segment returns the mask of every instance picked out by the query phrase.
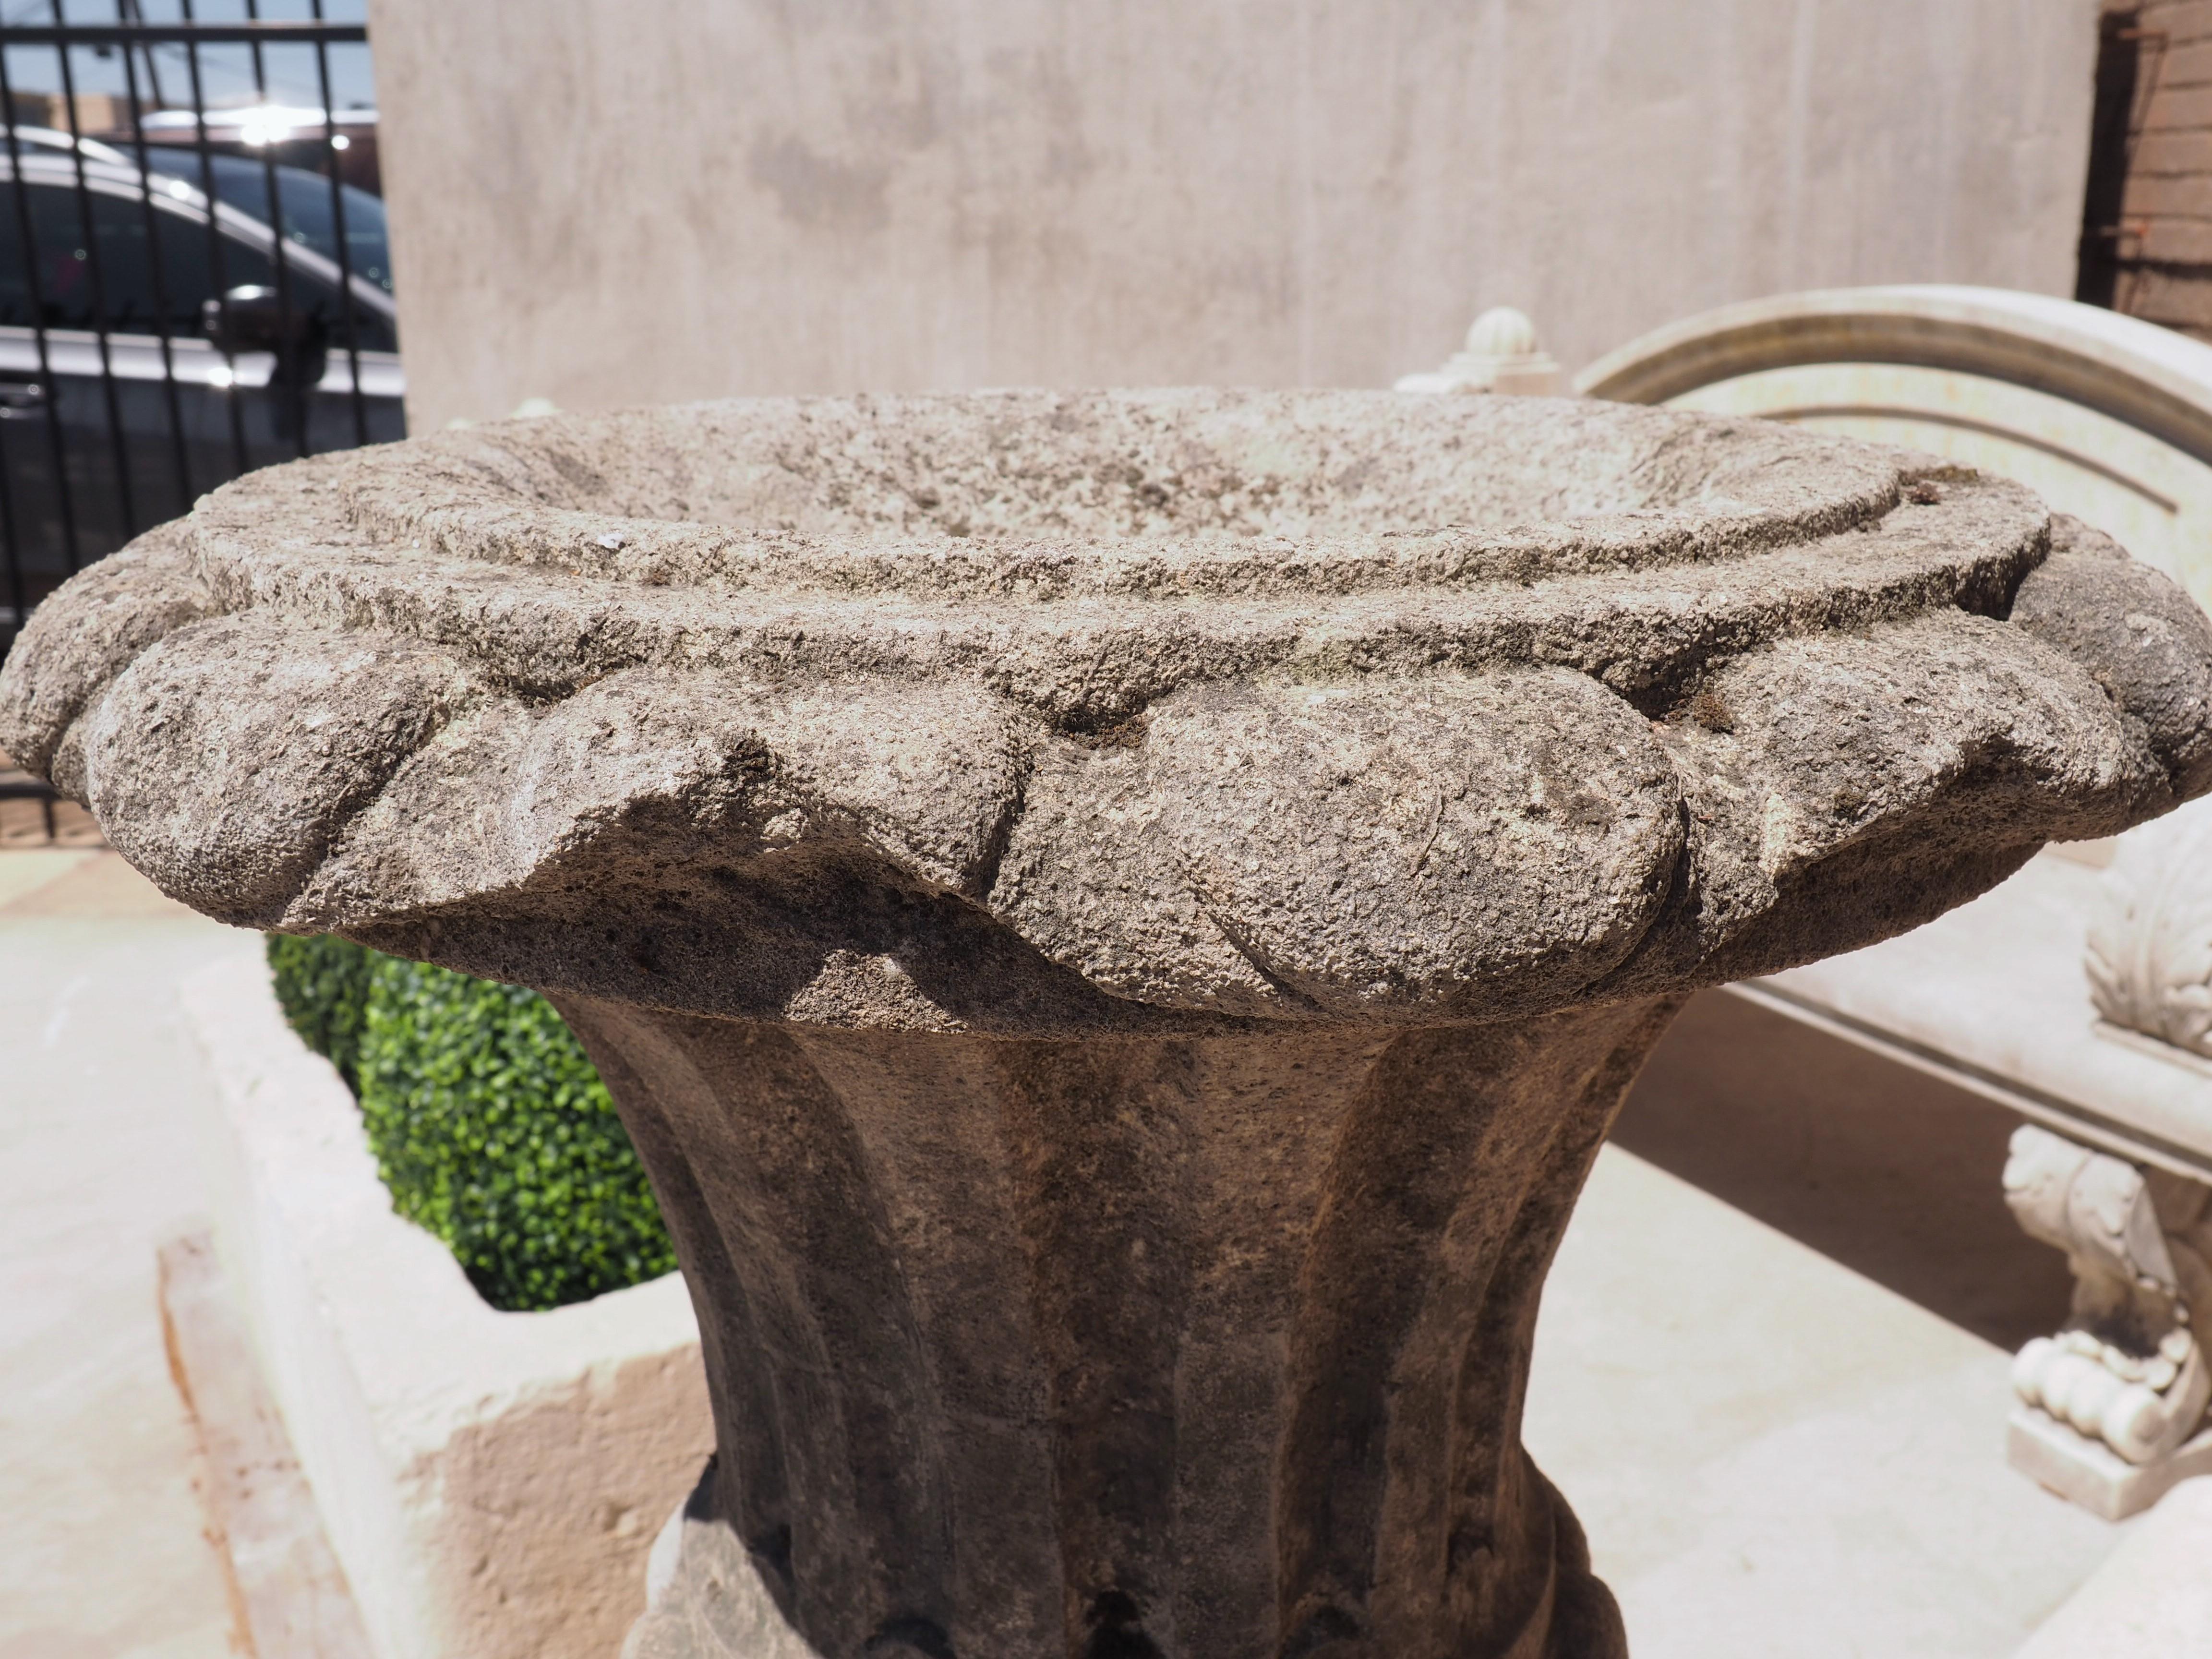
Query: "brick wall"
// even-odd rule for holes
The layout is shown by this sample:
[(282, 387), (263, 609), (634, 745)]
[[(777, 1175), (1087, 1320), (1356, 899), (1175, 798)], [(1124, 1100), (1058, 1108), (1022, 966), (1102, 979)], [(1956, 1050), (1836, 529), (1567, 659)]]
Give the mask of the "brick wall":
[(2098, 104), (2085, 217), (2079, 297), (2206, 339), (2212, 339), (2212, 0), (2153, 0), (2136, 5), (2107, 2), (2101, 21)]

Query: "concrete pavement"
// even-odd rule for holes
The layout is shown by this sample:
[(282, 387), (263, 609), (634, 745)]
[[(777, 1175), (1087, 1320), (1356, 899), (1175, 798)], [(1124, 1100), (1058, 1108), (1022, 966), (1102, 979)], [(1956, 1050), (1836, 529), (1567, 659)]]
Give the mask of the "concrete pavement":
[(204, 1535), (191, 1430), (167, 1366), (155, 1298), (155, 1246), (204, 1200), (181, 1102), (205, 1085), (198, 1054), (179, 1018), (175, 988), (191, 969), (224, 952), (258, 950), (258, 938), (206, 921), (162, 899), (110, 853), (75, 850), (0, 852), (0, 1655), (8, 1659), (230, 1659), (233, 1622), (220, 1556)]

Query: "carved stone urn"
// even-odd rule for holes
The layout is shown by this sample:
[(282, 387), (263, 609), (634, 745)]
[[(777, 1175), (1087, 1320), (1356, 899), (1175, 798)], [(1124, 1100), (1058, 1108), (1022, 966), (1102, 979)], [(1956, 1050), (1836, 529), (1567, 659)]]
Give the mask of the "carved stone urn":
[(228, 922), (322, 932), (545, 991), (591, 1048), (653, 1178), (699, 1310), (720, 1449), (661, 1549), (633, 1655), (1025, 1659), (1607, 1659), (1626, 1639), (1570, 1510), (1518, 1442), (1532, 1332), (1547, 1266), (1622, 1092), (1685, 993), (1873, 942), (1983, 891), (2051, 839), (2111, 835), (2212, 783), (2212, 633), (2180, 592), (2011, 486), (1928, 459), (1762, 423), (1575, 402), (1364, 394), (1020, 393), (749, 403), (508, 423), (287, 465), (241, 480), (75, 580), (39, 609), (0, 678), (0, 745), (89, 805), (116, 848), (172, 895)]

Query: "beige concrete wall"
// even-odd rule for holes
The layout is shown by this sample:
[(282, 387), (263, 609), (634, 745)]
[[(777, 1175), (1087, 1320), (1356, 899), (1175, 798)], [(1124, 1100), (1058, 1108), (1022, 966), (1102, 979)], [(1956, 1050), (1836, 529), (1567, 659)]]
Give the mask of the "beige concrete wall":
[(1815, 285), (1947, 279), (2070, 294), (2087, 142), (2095, 22), (2094, 0), (371, 0), (411, 407), (418, 429), (546, 398), (568, 409), (744, 392), (1152, 382), (1376, 385), (1443, 358), (1480, 304), (1521, 305), (1570, 369), (1661, 321), (1732, 300)]

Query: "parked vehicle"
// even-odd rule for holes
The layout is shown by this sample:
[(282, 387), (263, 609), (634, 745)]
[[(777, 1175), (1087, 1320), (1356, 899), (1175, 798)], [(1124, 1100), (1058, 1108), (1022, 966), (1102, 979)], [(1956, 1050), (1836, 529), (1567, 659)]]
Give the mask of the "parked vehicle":
[[(340, 179), (375, 195), (380, 194), (377, 112), (373, 109), (344, 109), (326, 112), (319, 107), (267, 103), (198, 112), (188, 109), (154, 110), (140, 113), (137, 130), (149, 143), (195, 143), (201, 136), (217, 152), (247, 158), (258, 166), (264, 157), (312, 172), (333, 151)], [(110, 143), (125, 149), (137, 135), (125, 131), (100, 133)]]
[[(306, 170), (191, 149), (149, 145), (143, 156), (56, 131), (20, 126), (0, 131), (0, 532), (14, 557), (0, 556), (0, 605), (19, 616), (78, 566), (112, 550), (136, 532), (185, 511), (198, 495), (245, 471), (306, 453), (403, 436), (402, 381), (382, 203)], [(13, 630), (0, 616), (0, 647)]]

